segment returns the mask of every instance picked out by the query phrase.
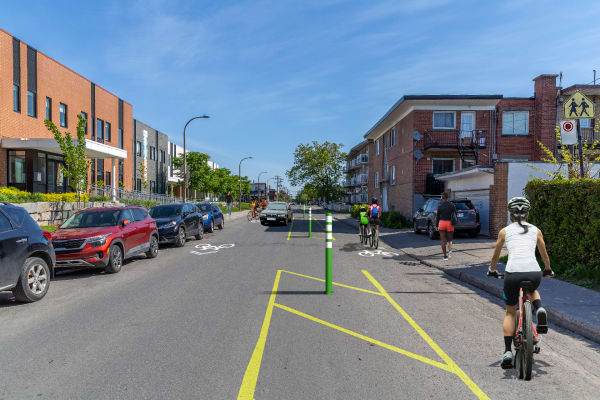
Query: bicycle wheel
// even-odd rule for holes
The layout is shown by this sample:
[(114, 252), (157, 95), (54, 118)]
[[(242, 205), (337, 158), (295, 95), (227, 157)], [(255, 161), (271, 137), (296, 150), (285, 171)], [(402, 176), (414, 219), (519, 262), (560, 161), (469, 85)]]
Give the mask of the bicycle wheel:
[(373, 247), (374, 243), (373, 239), (374, 237), (374, 228), (371, 228), (371, 234), (369, 236), (369, 244), (371, 248)]
[(253, 218), (253, 214), (252, 211), (249, 211), (247, 215), (248, 222), (249, 220), (250, 222)]
[(523, 339), (521, 344), (523, 363), (524, 380), (530, 380), (532, 375), (533, 355), (533, 335), (534, 337), (532, 326), (533, 321), (532, 316), (532, 304), (527, 300), (523, 305)]
[(520, 312), (517, 308), (515, 318), (515, 332), (513, 342), (514, 340), (515, 352), (515, 356), (513, 364), (513, 368), (518, 370), (519, 379), (523, 379), (523, 373), (521, 352), (520, 343), (522, 343), (522, 337), (521, 333), (517, 331)]
[(376, 230), (374, 234), (374, 240), (373, 238), (374, 244), (374, 248), (377, 249), (378, 247), (378, 241), (379, 243), (378, 234), (378, 230)]

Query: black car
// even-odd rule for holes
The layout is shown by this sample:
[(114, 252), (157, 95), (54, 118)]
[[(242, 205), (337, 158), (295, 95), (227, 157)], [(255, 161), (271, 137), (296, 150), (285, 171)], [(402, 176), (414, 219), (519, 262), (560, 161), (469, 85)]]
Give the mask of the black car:
[(55, 253), (52, 245), (50, 233), (41, 230), (39, 226), (29, 215), (25, 209), (6, 203), (0, 203), (0, 291), (11, 290), (18, 301), (27, 302), (33, 302), (42, 299), (48, 291), (50, 280), (54, 275), (55, 259)]
[(293, 212), (290, 205), (284, 202), (270, 202), (265, 209), (261, 212), (260, 217), (260, 221), (262, 225), (273, 223), (278, 223), (286, 225), (292, 221), (293, 217)]
[(202, 215), (194, 204), (188, 203), (180, 203), (178, 204), (166, 204), (156, 206), (150, 209), (149, 213), (151, 217), (155, 219), (158, 229), (160, 243), (175, 243), (177, 247), (183, 247), (188, 237), (194, 237), (199, 240), (203, 238), (203, 232)]
[(204, 230), (211, 233), (214, 232), (214, 227), (216, 226), (220, 229), (224, 229), (224, 216), (221, 210), (217, 204), (212, 202), (203, 202), (195, 204), (202, 213), (203, 220), (204, 226)]
[[(449, 200), (455, 205), (457, 212), (458, 224), (454, 226), (455, 232), (467, 232), (472, 237), (478, 237), (481, 228), (480, 223), (479, 213), (470, 200), (466, 199)], [(439, 234), (435, 229), (435, 222), (438, 206), (441, 201), (440, 197), (429, 198), (425, 203), (415, 214), (413, 220), (413, 224), (414, 232), (418, 234), (424, 229), (430, 238), (434, 239), (438, 238)]]

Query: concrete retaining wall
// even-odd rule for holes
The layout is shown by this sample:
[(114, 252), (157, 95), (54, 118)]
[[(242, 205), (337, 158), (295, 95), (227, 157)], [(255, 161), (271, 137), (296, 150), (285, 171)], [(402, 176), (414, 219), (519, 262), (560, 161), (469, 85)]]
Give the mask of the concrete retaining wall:
[(41, 202), (37, 203), (26, 203), (14, 204), (17, 206), (22, 207), (27, 210), (30, 216), (40, 225), (58, 225), (62, 223), (78, 210), (96, 207), (121, 207), (122, 205), (117, 202), (83, 202), (79, 203), (75, 202)]

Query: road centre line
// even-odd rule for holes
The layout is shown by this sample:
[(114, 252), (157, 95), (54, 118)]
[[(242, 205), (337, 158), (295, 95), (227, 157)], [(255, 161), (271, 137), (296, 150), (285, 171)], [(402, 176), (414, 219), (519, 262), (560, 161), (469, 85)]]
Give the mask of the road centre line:
[[(315, 220), (320, 226), (324, 231), (326, 231), (325, 227), (320, 223), (318, 219), (313, 218), (313, 220)], [(332, 239), (335, 240), (335, 239), (332, 235)]]
[(275, 279), (262, 326), (258, 340), (244, 375), (238, 396), (238, 400), (254, 400), (254, 394), (258, 377), (267, 336), (271, 319), (273, 307), (275, 303), (276, 294), (278, 287), (282, 270), (278, 270)]
[(363, 273), (388, 301), (429, 345), (447, 365), (450, 371), (457, 375), (479, 399), (490, 399), (460, 368), (414, 320), (410, 316), (405, 310), (396, 303), (378, 281), (366, 270), (362, 270)]
[[(335, 282), (332, 282), (333, 285), (350, 289), (380, 296), (384, 296), (383, 295), (382, 293), (356, 287), (339, 283)], [(326, 281), (323, 279), (294, 272), (285, 270), (281, 270), (281, 272), (287, 273), (289, 274), (298, 276), (322, 282)]]
[(449, 372), (453, 372), (449, 366), (438, 361), (433, 360), (405, 350), (369, 337), (320, 319), (287, 306), (276, 303), (273, 305), (276, 307), (312, 321), (342, 332), (365, 341), (395, 352), (417, 360)]

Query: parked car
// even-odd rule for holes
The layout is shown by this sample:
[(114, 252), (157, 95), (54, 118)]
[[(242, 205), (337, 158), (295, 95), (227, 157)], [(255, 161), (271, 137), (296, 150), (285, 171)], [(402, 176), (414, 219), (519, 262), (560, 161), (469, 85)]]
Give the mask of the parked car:
[[(475, 208), (470, 200), (466, 199), (456, 199), (450, 201), (455, 204), (457, 210), (458, 224), (454, 226), (455, 231), (460, 232), (467, 232), (472, 237), (478, 237), (481, 228), (480, 224), (479, 211)], [(439, 233), (435, 229), (435, 222), (438, 206), (441, 201), (440, 197), (429, 198), (425, 203), (415, 214), (413, 220), (413, 224), (414, 232), (418, 234), (424, 229), (432, 240), (439, 237)]]
[(202, 211), (203, 215), (204, 230), (208, 232), (214, 232), (214, 227), (216, 226), (220, 229), (224, 229), (224, 217), (222, 211), (216, 203), (208, 202), (202, 202), (195, 205)]
[(21, 207), (1, 202), (0, 207), (0, 291), (11, 290), (17, 300), (23, 302), (33, 302), (42, 299), (48, 291), (51, 279), (54, 275), (55, 259), (55, 253), (50, 238), (50, 233), (43, 231), (35, 221), (31, 218), (26, 210)]
[(123, 207), (92, 208), (80, 211), (74, 214), (63, 223), (52, 235), (52, 242), (56, 251), (57, 267), (87, 267), (102, 268), (109, 273), (116, 273), (120, 271), (124, 260), (133, 256), (145, 253), (148, 258), (155, 258), (158, 254), (158, 242), (159, 238), (156, 223), (142, 207)]
[(160, 243), (173, 243), (178, 247), (183, 247), (188, 237), (194, 237), (198, 240), (202, 239), (204, 232), (202, 222), (202, 215), (194, 204), (190, 203), (179, 203), (177, 204), (166, 204), (156, 206), (150, 209), (150, 216), (155, 219), (158, 227), (159, 237)]
[(263, 226), (270, 223), (281, 223), (286, 225), (292, 221), (293, 217), (293, 212), (291, 207), (288, 203), (282, 202), (270, 202), (267, 206), (260, 214), (260, 221)]

